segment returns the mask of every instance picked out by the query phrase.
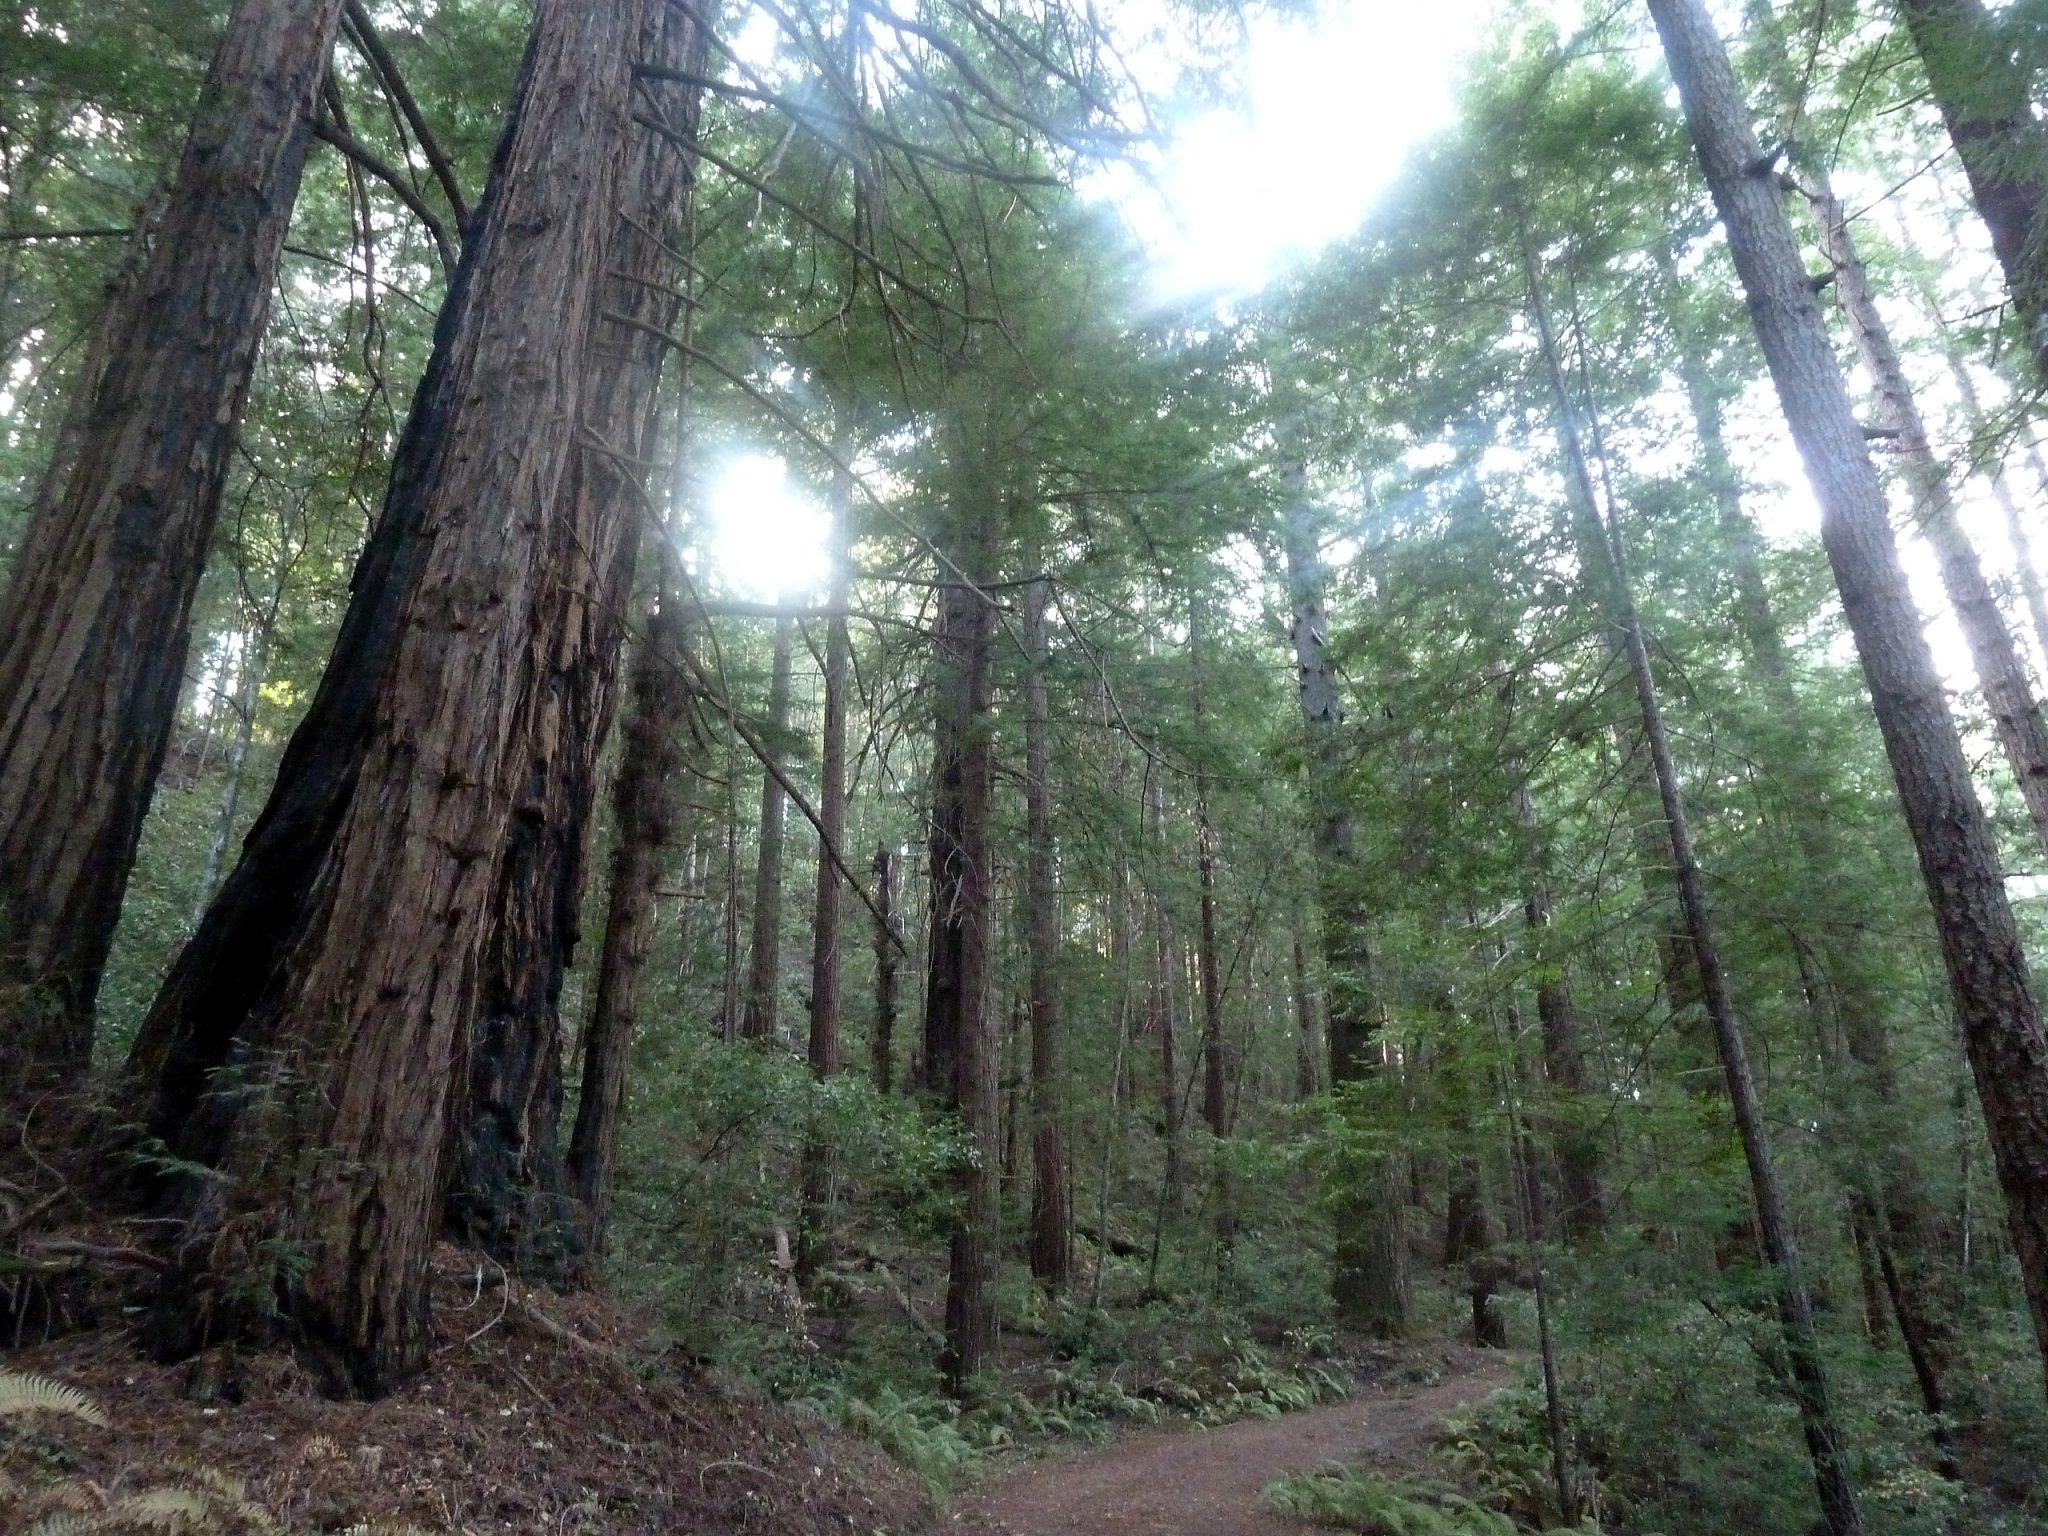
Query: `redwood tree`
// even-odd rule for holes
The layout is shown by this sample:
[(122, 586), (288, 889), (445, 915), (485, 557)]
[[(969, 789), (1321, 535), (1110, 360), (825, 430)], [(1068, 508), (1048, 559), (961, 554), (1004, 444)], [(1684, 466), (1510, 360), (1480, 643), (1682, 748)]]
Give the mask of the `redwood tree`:
[[(561, 551), (548, 525), (575, 442), (632, 112), (632, 67), (643, 4), (541, 0), (495, 169), (395, 465), (384, 520), (414, 530), (399, 595), (359, 588), (356, 605), (392, 626), (386, 649), (362, 658), (340, 649), (330, 675), (374, 664), (374, 676), (356, 681), (363, 740), (352, 752), (304, 750), (272, 803), (317, 800), (337, 771), (346, 782), (323, 809), (330, 834), (297, 872), (302, 881), (233, 1011), (177, 1038), (157, 1126), (173, 1152), (212, 1171), (174, 1180), (175, 1205), (201, 1237), (179, 1251), (207, 1255), (198, 1283), (168, 1287), (159, 1307), (159, 1344), (190, 1346), (249, 1293), (274, 1296), (291, 1327), (329, 1367), (331, 1387), (378, 1396), (423, 1362), (428, 1339), (426, 1263), (437, 1232), (501, 854), (525, 774), (523, 720), (535, 620)], [(173, 1009), (189, 996), (169, 983)], [(194, 1059), (200, 1038), (217, 1053)]]
[(227, 19), (173, 183), (136, 237), (143, 247), (102, 317), (64, 436), (47, 470), (0, 603), (0, 1077), (10, 1093), (73, 1076), (90, 1063), (94, 1001), (184, 681), (193, 602), (207, 555), (310, 139), (310, 121), (338, 23), (340, 0), (239, 0)]

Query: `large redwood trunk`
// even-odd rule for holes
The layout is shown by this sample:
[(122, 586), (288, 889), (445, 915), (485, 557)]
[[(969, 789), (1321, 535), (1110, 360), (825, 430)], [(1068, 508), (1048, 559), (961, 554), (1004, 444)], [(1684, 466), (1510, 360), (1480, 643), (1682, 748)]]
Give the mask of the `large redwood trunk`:
[(1698, 0), (1651, 0), (1651, 5), (1785, 414), (1823, 508), (1822, 535), (1867, 678), (1874, 707), (1932, 904), (1954, 1002), (1984, 1113), (2044, 1363), (2048, 1367), (2048, 1041), (1996, 850), (1901, 567), (1883, 495), (1775, 183), (1750, 127), (1728, 56)]
[(995, 610), (985, 588), (994, 566), (994, 505), (968, 504), (953, 508), (954, 529), (942, 546), (940, 617), (934, 653), (936, 710), (930, 845), (931, 925), (924, 1035), (926, 1080), (958, 1121), (968, 1154), (955, 1171), (960, 1204), (953, 1220), (942, 1369), (950, 1391), (965, 1396), (972, 1378), (983, 1369), (996, 1338), (995, 1286), (999, 1255), (998, 1041), (991, 1014), (994, 958), (993, 763), (990, 721)]
[(628, 133), (640, 4), (542, 0), (493, 178), (394, 473), (385, 520), (420, 533), (402, 595), (358, 594), (396, 630), (363, 716), (366, 734), (325, 846), (315, 851), (261, 981), (230, 1020), (209, 1020), (226, 1073), (162, 1128), (173, 1151), (214, 1171), (175, 1184), (181, 1211), (201, 1236), (180, 1252), (206, 1255), (206, 1273), (160, 1300), (160, 1343), (195, 1344), (250, 1292), (273, 1296), (298, 1337), (330, 1365), (332, 1387), (378, 1396), (421, 1364), (429, 1337), (425, 1267), (439, 1225), (501, 853), (525, 771), (518, 731), (534, 625), (558, 550), (547, 526), (573, 446)]
[[(457, 1164), (447, 1210), (451, 1233), (512, 1264), (559, 1278), (581, 1239), (564, 1181), (560, 1136), (563, 1091), (560, 993), (578, 942), (602, 756), (615, 711), (620, 659), (639, 537), (651, 499), (642, 481), (656, 441), (655, 399), (669, 347), (655, 333), (671, 331), (681, 311), (675, 253), (685, 242), (694, 166), (673, 139), (649, 133), (636, 137), (622, 180), (623, 208), (611, 241), (602, 307), (594, 342), (583, 420), (594, 448), (572, 456), (551, 522), (554, 573), (537, 612), (532, 667), (514, 734), (524, 741), (523, 779), (497, 881)], [(687, 6), (663, 2), (646, 16), (638, 58), (655, 65), (698, 74), (708, 47)], [(693, 85), (663, 84), (653, 102), (677, 140), (693, 141), (702, 93)]]
[(1060, 1073), (1061, 1013), (1057, 968), (1061, 932), (1051, 770), (1052, 721), (1045, 672), (1049, 657), (1046, 621), (1049, 584), (1040, 580), (1025, 591), (1022, 632), (1026, 649), (1024, 689), (1026, 743), (1028, 1008), (1030, 1027), (1030, 1117), (1032, 1137), (1031, 1272), (1050, 1292), (1067, 1291), (1072, 1280), (1072, 1203), (1065, 1152), (1064, 1087)]
[(193, 600), (202, 574), (307, 151), (310, 118), (339, 20), (340, 0), (239, 0), (215, 55), (171, 191), (142, 223), (141, 248), (109, 304), (0, 603), (0, 1081), (9, 1095), (74, 1076), (91, 1060), (94, 1001), (184, 680)]

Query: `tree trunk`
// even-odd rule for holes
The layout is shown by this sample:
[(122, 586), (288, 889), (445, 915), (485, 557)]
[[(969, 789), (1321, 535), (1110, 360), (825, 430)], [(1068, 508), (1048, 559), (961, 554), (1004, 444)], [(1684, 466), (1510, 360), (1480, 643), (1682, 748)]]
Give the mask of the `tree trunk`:
[[(1634, 603), (1618, 514), (1609, 488), (1605, 525), (1600, 525), (1600, 504), (1538, 275), (1529, 272), (1540, 346), (1556, 398), (1559, 430), (1580, 519), (1598, 539), (1599, 564), (1587, 571), (1629, 666), (1672, 855), (1674, 880), (1751, 1185), (1758, 1237), (1774, 1279), (1786, 1355), (1825, 1525), (1831, 1536), (1857, 1536), (1863, 1529), (1861, 1512), (1843, 1448), (1796, 1243), (1770, 1147), (1744, 1037), (1721, 959), (1641, 621)], [(1596, 419), (1594, 447), (1600, 449)]]
[(1835, 295), (1876, 391), (1880, 425), (1894, 434), (1914, 499), (1915, 520), (1937, 555), (1944, 588), (1965, 636), (1999, 740), (2019, 786), (2040, 848), (2048, 856), (2048, 730), (2016, 645), (1974, 549), (1957, 519), (1944, 470), (1936, 456), (1850, 233), (1845, 213), (1823, 176), (1806, 175), (1801, 184), (1821, 233), (1823, 249), (1835, 272)]
[(1307, 924), (1305, 918), (1297, 916), (1291, 941), (1292, 999), (1296, 1036), (1296, 1069), (1298, 1098), (1305, 1103), (1313, 1099), (1326, 1086), (1322, 1063), (1327, 1060), (1327, 1051), (1320, 1037), (1317, 1018), (1316, 999), (1307, 954), (1307, 946), (1300, 930)]
[(290, 566), (289, 557), (281, 550), (268, 598), (253, 630), (245, 636), (235, 701), (236, 725), (226, 764), (227, 782), (217, 811), (197, 891), (191, 922), (196, 929), (220, 880), (239, 811), (248, 755), (253, 740), (254, 720), (268, 670), (270, 653), (279, 620)]
[[(1183, 1110), (1180, 1086), (1179, 1034), (1182, 952), (1179, 936), (1163, 895), (1154, 888), (1148, 898), (1152, 911), (1154, 976), (1148, 999), (1152, 1026), (1157, 1038), (1160, 1056), (1160, 1124), (1163, 1160), (1159, 1220), (1162, 1225), (1168, 1216), (1179, 1217), (1186, 1205)], [(1165, 805), (1163, 784), (1155, 773), (1150, 786), (1149, 802), (1155, 854), (1163, 862), (1165, 858)]]
[(926, 1079), (958, 1122), (967, 1147), (955, 1174), (960, 1202), (952, 1227), (942, 1371), (950, 1392), (963, 1398), (986, 1363), (996, 1336), (995, 1287), (999, 1256), (998, 1040), (991, 1016), (994, 953), (993, 756), (990, 726), (995, 608), (984, 589), (994, 567), (994, 521), (1001, 510), (993, 505), (956, 505), (939, 575), (941, 612), (934, 653), (936, 710), (930, 851), (931, 929), (924, 1025)]
[[(1355, 822), (1342, 794), (1339, 731), (1344, 719), (1334, 668), (1327, 655), (1328, 613), (1323, 594), (1323, 572), (1300, 464), (1290, 462), (1282, 470), (1290, 500), (1283, 532), (1292, 607), (1290, 637), (1296, 663), (1305, 729), (1310, 743), (1310, 797), (1326, 968), (1327, 1026), (1332, 1087), (1369, 1080), (1382, 1068), (1380, 1007), (1375, 995), (1368, 935), (1370, 916), (1357, 865)], [(1340, 1321), (1383, 1338), (1400, 1337), (1410, 1329), (1413, 1312), (1405, 1202), (1399, 1159), (1379, 1153), (1348, 1173), (1337, 1215), (1333, 1292)]]
[(2025, 344), (2037, 367), (2048, 371), (2048, 261), (2044, 261), (2041, 207), (2048, 178), (2048, 150), (2025, 75), (2010, 55), (2001, 20), (1992, 16), (1981, 0), (1898, 0), (1904, 20), (2006, 279), (2009, 293), (2024, 327)]
[(228, 17), (175, 178), (158, 216), (145, 218), (131, 285), (117, 284), (77, 388), (91, 398), (70, 416), (78, 430), (57, 447), (0, 600), (0, 1079), (10, 1097), (71, 1079), (91, 1061), (94, 1003), (148, 808), (174, 723), (187, 660), (193, 600), (202, 574), (307, 151), (310, 115), (325, 76), (341, 0), (240, 0)]
[(1531, 789), (1518, 775), (1512, 798), (1516, 823), (1529, 846), (1530, 869), (1524, 904), (1525, 924), (1539, 974), (1536, 999), (1545, 1075), (1562, 1108), (1549, 1128), (1566, 1203), (1563, 1215), (1565, 1232), (1575, 1243), (1596, 1240), (1605, 1228), (1606, 1203), (1599, 1132), (1586, 1121), (1586, 1090), (1580, 1015), (1562, 957), (1554, 953), (1552, 895), (1545, 866), (1544, 836)]
[(1823, 507), (1823, 538), (1860, 656), (1932, 905), (1953, 996), (2007, 1203), (2007, 1214), (2048, 1374), (2048, 1042), (1993, 839), (1898, 559), (1884, 498), (1775, 184), (1751, 130), (1728, 56), (1698, 0), (1651, 0), (1652, 8), (1783, 408)]
[(886, 1098), (894, 1089), (894, 1034), (898, 1011), (897, 988), (897, 929), (894, 919), (895, 910), (896, 858), (886, 844), (877, 844), (872, 869), (877, 910), (874, 943), (876, 970), (875, 1020), (871, 1048), (876, 1094)]
[[(179, 1251), (207, 1255), (206, 1283), (169, 1288), (160, 1305), (161, 1343), (191, 1345), (251, 1291), (272, 1297), (338, 1388), (378, 1396), (421, 1365), (428, 1341), (426, 1266), (437, 1233), (499, 861), (525, 769), (518, 737), (534, 618), (554, 573), (547, 519), (572, 452), (629, 128), (638, 9), (546, 0), (538, 9), (511, 122), (437, 347), (440, 360), (416, 401), (385, 514), (421, 528), (426, 548), (394, 614), (398, 635), (378, 684), (351, 788), (261, 991), (232, 1023), (233, 1091), (213, 1095), (178, 1129), (175, 1150), (216, 1172), (177, 1182), (196, 1227)], [(296, 1253), (289, 1268), (266, 1255)]]
[[(786, 798), (774, 775), (764, 770), (759, 815), (757, 856), (748, 969), (741, 1028), (742, 1039), (774, 1041), (779, 1025), (784, 848), (786, 824)], [(794, 626), (789, 618), (777, 620), (767, 720), (778, 754), (789, 723)]]
[[(1199, 906), (1198, 978), (1202, 999), (1203, 1118), (1210, 1136), (1212, 1217), (1219, 1275), (1229, 1270), (1237, 1229), (1229, 1161), (1230, 1113), (1216, 890), (1216, 835), (1209, 803), (1209, 786), (1206, 771), (1198, 768), (1196, 776), (1196, 827)], [(1198, 731), (1205, 712), (1201, 675), (1199, 606), (1191, 606), (1190, 652), (1196, 675), (1194, 684), (1195, 714)]]
[[(612, 233), (602, 307), (625, 320), (599, 320), (582, 418), (590, 437), (619, 457), (595, 449), (572, 455), (550, 524), (555, 573), (538, 609), (532, 680), (513, 731), (524, 743), (523, 782), (499, 870), (457, 1158), (446, 1214), (451, 1234), (511, 1266), (562, 1279), (583, 1236), (567, 1192), (559, 1138), (563, 1096), (561, 994), (579, 940), (602, 755), (616, 709), (621, 650), (647, 496), (641, 466), (655, 458), (657, 393), (669, 347), (660, 339), (680, 318), (674, 253), (686, 245), (694, 164), (671, 139), (646, 132), (635, 139), (622, 178), (623, 215)], [(684, 5), (662, 2), (647, 12), (637, 58), (652, 64), (698, 73), (709, 46)], [(653, 104), (678, 139), (694, 139), (701, 97), (695, 86), (664, 86)]]
[(1055, 1296), (1069, 1290), (1072, 1280), (1072, 1206), (1065, 1152), (1066, 1119), (1060, 1057), (1061, 1011), (1057, 970), (1061, 935), (1056, 838), (1051, 777), (1051, 715), (1045, 674), (1050, 655), (1046, 621), (1048, 583), (1040, 580), (1025, 590), (1022, 633), (1027, 652), (1024, 688), (1028, 865), (1027, 878), (1032, 1154), (1033, 1169), (1030, 1258), (1032, 1275)]
[[(844, 913), (840, 875), (831, 856), (845, 844), (848, 802), (848, 686), (850, 639), (845, 611), (851, 599), (850, 527), (854, 486), (850, 469), (839, 467), (833, 477), (830, 506), (828, 610), (823, 671), (823, 711), (818, 808), (820, 825), (814, 910), (807, 1060), (815, 1077), (822, 1082), (840, 1071), (843, 976), (841, 947)], [(805, 1210), (798, 1255), (799, 1278), (808, 1280), (831, 1253), (831, 1200), (834, 1170), (833, 1148), (828, 1140), (813, 1137), (805, 1146), (802, 1179)], [(851, 407), (842, 401), (836, 408), (835, 454), (841, 467), (850, 463), (855, 443)]]

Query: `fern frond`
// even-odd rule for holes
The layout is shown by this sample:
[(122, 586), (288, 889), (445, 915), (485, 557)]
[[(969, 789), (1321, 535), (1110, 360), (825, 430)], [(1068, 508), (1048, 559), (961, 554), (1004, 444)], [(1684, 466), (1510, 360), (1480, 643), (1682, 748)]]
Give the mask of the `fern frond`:
[(31, 1374), (0, 1370), (0, 1418), (39, 1413), (56, 1413), (71, 1417), (100, 1428), (109, 1428), (109, 1419), (89, 1398), (75, 1388), (50, 1378)]
[(25, 1529), (24, 1536), (87, 1536), (93, 1529), (93, 1522), (86, 1516), (74, 1511), (57, 1511), (41, 1517)]

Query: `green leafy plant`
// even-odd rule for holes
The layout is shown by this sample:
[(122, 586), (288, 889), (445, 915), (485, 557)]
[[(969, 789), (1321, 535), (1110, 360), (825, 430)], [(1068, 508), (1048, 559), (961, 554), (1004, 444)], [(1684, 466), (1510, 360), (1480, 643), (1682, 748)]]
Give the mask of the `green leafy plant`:
[(1270, 1484), (1263, 1492), (1264, 1501), (1277, 1512), (1320, 1526), (1372, 1536), (1515, 1536), (1516, 1527), (1508, 1518), (1447, 1487), (1435, 1483), (1397, 1481), (1354, 1467), (1332, 1467), (1317, 1472), (1289, 1475)]

